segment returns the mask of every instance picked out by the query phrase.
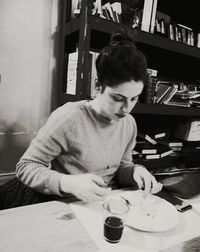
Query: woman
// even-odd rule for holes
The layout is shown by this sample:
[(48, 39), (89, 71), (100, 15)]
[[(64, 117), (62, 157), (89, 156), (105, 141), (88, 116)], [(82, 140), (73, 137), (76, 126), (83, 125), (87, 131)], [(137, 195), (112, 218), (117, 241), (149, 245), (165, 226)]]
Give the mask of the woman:
[(42, 194), (53, 195), (64, 197), (69, 193), (84, 201), (99, 200), (103, 199), (110, 191), (109, 187), (115, 182), (122, 186), (131, 186), (137, 183), (139, 188), (143, 188), (146, 196), (149, 192), (155, 193), (161, 189), (161, 185), (154, 178), (143, 166), (132, 163), (132, 151), (135, 145), (135, 141), (137, 133), (136, 123), (133, 117), (129, 114), (137, 102), (139, 96), (142, 92), (147, 76), (147, 66), (145, 56), (135, 47), (132, 36), (124, 28), (111, 36), (110, 44), (102, 50), (97, 59), (96, 64), (98, 80), (97, 85), (99, 92), (96, 98), (91, 101), (87, 101), (69, 102), (55, 110), (50, 116), (46, 123), (40, 130), (18, 163), (16, 169), (17, 178), (25, 185)]

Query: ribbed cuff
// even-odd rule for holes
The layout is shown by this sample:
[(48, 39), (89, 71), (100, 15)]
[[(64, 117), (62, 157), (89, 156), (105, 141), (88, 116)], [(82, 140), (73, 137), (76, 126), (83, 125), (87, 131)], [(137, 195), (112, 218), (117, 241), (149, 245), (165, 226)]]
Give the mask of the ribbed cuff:
[(62, 175), (63, 174), (61, 174), (58, 172), (54, 172), (50, 175), (49, 182), (49, 189), (50, 193), (57, 195), (62, 196), (61, 192), (60, 191), (60, 179)]

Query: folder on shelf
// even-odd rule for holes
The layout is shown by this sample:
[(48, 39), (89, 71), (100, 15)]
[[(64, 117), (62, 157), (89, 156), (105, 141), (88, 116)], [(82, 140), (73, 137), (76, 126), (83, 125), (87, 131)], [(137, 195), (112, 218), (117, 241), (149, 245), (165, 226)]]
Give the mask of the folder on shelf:
[(97, 88), (96, 87), (97, 76), (96, 65), (96, 60), (99, 54), (100, 53), (90, 51), (90, 54), (92, 58), (91, 62), (91, 66), (90, 71), (91, 71), (90, 78), (91, 76), (90, 85), (90, 98), (94, 99), (96, 96), (98, 92)]
[(152, 33), (154, 33), (155, 23), (156, 18), (157, 6), (158, 0), (154, 0), (153, 3), (151, 15), (150, 28), (149, 32)]
[(144, 0), (143, 11), (141, 25), (141, 30), (148, 32), (150, 31), (150, 27), (152, 15), (153, 6), (154, 2), (154, 0)]
[(76, 95), (76, 89), (77, 73), (78, 54), (78, 51), (71, 53), (68, 56), (68, 60), (67, 77), (66, 90), (66, 94)]

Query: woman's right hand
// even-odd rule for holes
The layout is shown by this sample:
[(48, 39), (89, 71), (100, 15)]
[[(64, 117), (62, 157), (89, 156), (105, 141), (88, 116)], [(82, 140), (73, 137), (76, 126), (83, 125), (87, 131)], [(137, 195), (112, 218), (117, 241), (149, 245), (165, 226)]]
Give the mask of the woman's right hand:
[(94, 174), (88, 173), (90, 174), (70, 175), (65, 175), (61, 176), (60, 183), (60, 191), (63, 193), (70, 193), (82, 200), (87, 202), (89, 201), (93, 201), (102, 200), (111, 192), (111, 188), (106, 188), (106, 184), (102, 178)]

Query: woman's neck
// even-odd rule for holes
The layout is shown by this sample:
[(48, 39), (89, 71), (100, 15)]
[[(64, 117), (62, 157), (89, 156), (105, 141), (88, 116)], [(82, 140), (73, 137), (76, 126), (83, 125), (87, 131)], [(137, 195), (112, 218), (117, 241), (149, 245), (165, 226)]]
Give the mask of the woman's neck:
[(96, 113), (101, 114), (101, 110), (98, 100), (97, 96), (95, 99), (89, 102), (89, 104), (93, 110), (95, 110)]
[(99, 115), (105, 119), (110, 122), (114, 121), (104, 115), (102, 112), (98, 97), (98, 95), (95, 99), (89, 102), (89, 106)]

